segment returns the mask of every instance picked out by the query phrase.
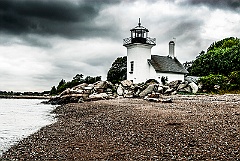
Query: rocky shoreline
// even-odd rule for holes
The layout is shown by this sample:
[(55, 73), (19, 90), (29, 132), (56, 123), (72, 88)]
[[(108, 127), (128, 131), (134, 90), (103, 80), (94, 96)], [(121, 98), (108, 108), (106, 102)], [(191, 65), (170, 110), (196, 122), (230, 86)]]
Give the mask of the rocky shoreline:
[(74, 103), (66, 104), (58, 107), (54, 110), (59, 120), (55, 123), (42, 128), (38, 131), (11, 148), (3, 154), (1, 160), (240, 160), (240, 95), (191, 95), (187, 96), (179, 95), (163, 96), (162, 100), (171, 98), (172, 103), (150, 102), (146, 100), (133, 98), (119, 98), (108, 100), (102, 100), (80, 103)]
[(49, 100), (47, 103), (55, 105), (57, 104), (60, 105), (70, 103), (81, 103), (87, 101), (92, 101), (109, 99), (113, 99), (118, 97), (127, 98), (140, 98), (149, 99), (157, 102), (161, 101), (160, 98), (165, 95), (175, 95), (181, 93), (195, 94), (199, 91), (197, 90), (202, 87), (202, 83), (197, 83), (197, 80), (186, 77), (184, 83), (180, 80), (173, 81), (164, 85), (159, 83), (154, 80), (150, 80), (144, 83), (134, 84), (128, 80), (123, 80), (117, 84), (113, 84), (108, 81), (99, 81), (92, 84), (83, 83), (76, 86), (72, 88), (68, 88), (58, 95)]

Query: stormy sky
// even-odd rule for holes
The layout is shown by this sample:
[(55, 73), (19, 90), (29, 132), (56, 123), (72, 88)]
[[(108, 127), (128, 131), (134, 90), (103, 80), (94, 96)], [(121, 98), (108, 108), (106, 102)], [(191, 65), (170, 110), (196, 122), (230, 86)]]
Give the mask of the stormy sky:
[(212, 42), (220, 40), (227, 37), (240, 37), (240, 0), (0, 0), (0, 91), (37, 91), (50, 90), (52, 86), (57, 85), (62, 78), (69, 82), (76, 74), (82, 74), (85, 76), (102, 76), (102, 80), (106, 79), (107, 72), (114, 60), (118, 57), (126, 55), (126, 48), (122, 46), (122, 39), (130, 36), (130, 29), (136, 26), (140, 17), (143, 26), (149, 29), (149, 36), (157, 39), (157, 44), (152, 50), (152, 54), (164, 55), (168, 55), (168, 42), (176, 38), (176, 57), (183, 63), (195, 59), (199, 52), (206, 49)]

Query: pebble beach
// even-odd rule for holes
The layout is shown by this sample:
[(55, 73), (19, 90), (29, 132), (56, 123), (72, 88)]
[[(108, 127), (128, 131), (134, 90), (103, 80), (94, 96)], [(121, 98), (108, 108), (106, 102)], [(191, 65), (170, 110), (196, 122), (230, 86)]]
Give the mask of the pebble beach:
[(99, 160), (103, 161), (118, 160), (240, 160), (240, 95), (191, 95), (187, 96), (179, 95), (173, 96), (164, 96), (164, 99), (172, 98), (172, 103), (151, 102), (141, 99), (136, 99), (118, 98), (110, 100), (103, 100), (80, 103), (73, 103), (59, 106), (52, 112), (56, 114), (57, 122), (42, 128), (37, 132), (24, 139), (4, 153), (0, 160)]

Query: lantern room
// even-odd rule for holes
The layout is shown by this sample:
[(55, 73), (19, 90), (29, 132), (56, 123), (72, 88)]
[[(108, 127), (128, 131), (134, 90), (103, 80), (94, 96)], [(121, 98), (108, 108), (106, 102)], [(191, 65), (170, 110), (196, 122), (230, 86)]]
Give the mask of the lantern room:
[(139, 43), (146, 44), (156, 45), (156, 40), (157, 39), (148, 37), (148, 32), (150, 31), (146, 28), (142, 26), (141, 27), (140, 17), (139, 20), (138, 26), (137, 26), (129, 31), (131, 32), (131, 37), (127, 38), (126, 37), (123, 41), (123, 45), (125, 46), (129, 44)]
[(139, 20), (138, 26), (137, 26), (129, 31), (131, 31), (132, 44), (133, 43), (146, 43), (146, 39), (149, 31), (148, 29), (142, 26), (141, 27), (140, 17)]

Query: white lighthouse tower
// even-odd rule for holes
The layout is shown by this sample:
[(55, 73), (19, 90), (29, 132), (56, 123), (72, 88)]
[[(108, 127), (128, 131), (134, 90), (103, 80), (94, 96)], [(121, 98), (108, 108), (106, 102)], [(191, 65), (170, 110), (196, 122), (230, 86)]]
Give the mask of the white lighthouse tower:
[(156, 40), (157, 39), (148, 37), (148, 34), (149, 30), (141, 25), (140, 19), (139, 17), (139, 21), (138, 26), (137, 26), (129, 31), (131, 31), (131, 37), (123, 39), (123, 44), (127, 49), (127, 80), (131, 80), (134, 83), (139, 83), (144, 82), (150, 78), (150, 70), (148, 60), (151, 59), (151, 48), (156, 45)]

